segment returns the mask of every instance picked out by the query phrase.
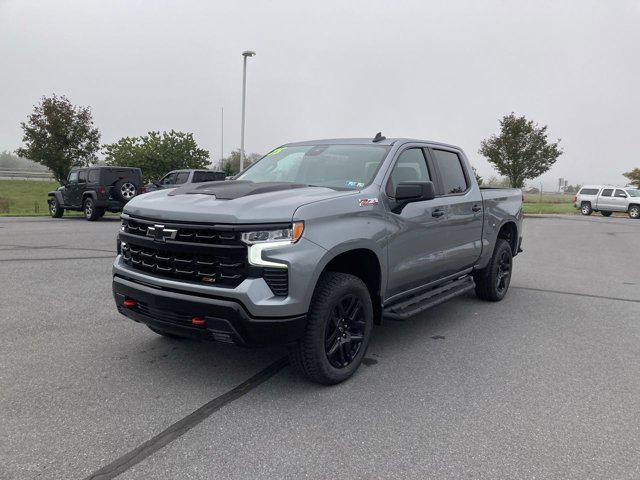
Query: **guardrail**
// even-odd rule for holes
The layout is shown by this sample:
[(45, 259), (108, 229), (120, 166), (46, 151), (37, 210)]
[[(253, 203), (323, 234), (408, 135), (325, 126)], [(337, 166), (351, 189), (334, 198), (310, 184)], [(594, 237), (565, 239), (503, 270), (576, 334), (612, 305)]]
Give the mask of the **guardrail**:
[(22, 170), (16, 169), (0, 169), (0, 179), (11, 179), (30, 180), (51, 181), (55, 181), (55, 178), (51, 172), (47, 171)]

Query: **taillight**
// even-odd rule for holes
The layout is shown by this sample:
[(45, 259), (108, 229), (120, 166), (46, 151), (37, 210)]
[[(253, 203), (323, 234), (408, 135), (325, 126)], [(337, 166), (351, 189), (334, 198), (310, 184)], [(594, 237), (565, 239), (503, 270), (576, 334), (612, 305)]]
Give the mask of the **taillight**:
[(146, 192), (146, 187), (142, 186), (140, 186), (139, 189), (139, 194), (147, 193)]
[(105, 186), (101, 185), (98, 188), (98, 193), (103, 194), (107, 193), (106, 192), (106, 190)]

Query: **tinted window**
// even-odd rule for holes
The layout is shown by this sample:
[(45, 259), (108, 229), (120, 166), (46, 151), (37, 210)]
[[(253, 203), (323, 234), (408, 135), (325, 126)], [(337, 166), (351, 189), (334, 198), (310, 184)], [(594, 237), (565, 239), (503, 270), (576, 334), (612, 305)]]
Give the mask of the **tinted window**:
[(181, 172), (177, 174), (176, 181), (175, 183), (177, 184), (181, 184), (186, 183), (189, 177), (189, 172)]
[(68, 180), (70, 182), (77, 182), (78, 178), (78, 171), (73, 171), (71, 172), (70, 172)]
[(604, 189), (601, 194), (601, 196), (607, 197), (611, 197), (612, 195), (613, 189)]
[(422, 149), (418, 148), (412, 148), (401, 153), (394, 167), (390, 180), (388, 195), (393, 197), (397, 186), (400, 182), (409, 181), (431, 181), (427, 167), (425, 158)]
[(451, 194), (461, 193), (467, 190), (468, 186), (459, 156), (455, 153), (441, 150), (433, 150), (434, 159), (438, 167), (442, 179), (444, 195)]
[(209, 180), (207, 172), (203, 172), (197, 171), (198, 172), (194, 172), (192, 182), (194, 183), (198, 183), (202, 182), (209, 181)]
[(82, 182), (82, 183), (86, 182), (87, 178), (87, 172), (86, 170), (82, 170), (78, 172), (78, 182)]
[(582, 195), (595, 195), (598, 193), (598, 189), (590, 188), (582, 188), (579, 193)]
[(91, 170), (89, 170), (88, 177), (88, 182), (93, 183), (98, 183), (99, 179), (99, 170), (93, 169)]
[(624, 198), (628, 197), (627, 196), (626, 193), (622, 190), (616, 189), (615, 192), (615, 197)]

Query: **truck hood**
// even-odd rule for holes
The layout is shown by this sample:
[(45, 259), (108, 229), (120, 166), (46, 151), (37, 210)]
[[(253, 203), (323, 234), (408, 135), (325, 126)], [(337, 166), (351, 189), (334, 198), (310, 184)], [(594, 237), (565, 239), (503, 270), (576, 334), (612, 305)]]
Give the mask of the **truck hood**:
[(311, 187), (303, 185), (287, 183), (258, 183), (243, 181), (225, 181), (185, 185), (174, 189), (160, 190), (137, 196), (125, 205), (123, 212), (135, 216), (158, 220), (173, 221), (238, 224), (255, 223), (290, 223), (297, 208), (310, 203), (340, 196), (353, 195), (355, 191), (338, 191), (324, 187)]

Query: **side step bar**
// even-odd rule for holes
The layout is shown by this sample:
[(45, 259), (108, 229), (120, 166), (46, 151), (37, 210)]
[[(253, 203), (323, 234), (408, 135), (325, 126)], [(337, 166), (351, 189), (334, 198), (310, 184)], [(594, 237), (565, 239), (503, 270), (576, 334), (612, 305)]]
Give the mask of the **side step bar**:
[(392, 320), (403, 320), (418, 314), (430, 308), (471, 290), (475, 288), (475, 283), (472, 276), (469, 275), (450, 282), (446, 284), (416, 295), (406, 300), (402, 300), (398, 302), (384, 307), (383, 310), (383, 317)]

